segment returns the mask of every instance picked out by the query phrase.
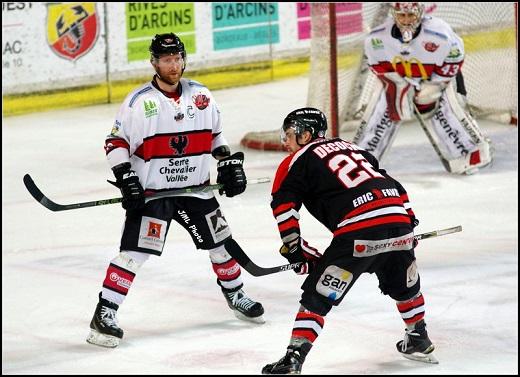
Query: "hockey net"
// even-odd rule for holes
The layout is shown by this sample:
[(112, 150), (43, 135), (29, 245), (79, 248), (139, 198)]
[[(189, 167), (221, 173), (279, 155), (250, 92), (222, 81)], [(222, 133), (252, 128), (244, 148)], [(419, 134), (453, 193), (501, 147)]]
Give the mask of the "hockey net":
[[(351, 131), (356, 129), (377, 82), (376, 78), (369, 69), (363, 56), (363, 44), (370, 31), (389, 17), (390, 3), (311, 3), (311, 36), (309, 82), (307, 104), (301, 104), (322, 109), (329, 121), (329, 134), (336, 135), (341, 131)], [(425, 3), (425, 14), (439, 17), (449, 23), (458, 35), (463, 38), (465, 47), (465, 60), (462, 70), (467, 91), (468, 107), (472, 115), (478, 119), (489, 118), (499, 122), (516, 124), (518, 95), (517, 78), (517, 3), (462, 3)], [(241, 144), (249, 148), (271, 150), (282, 150), (278, 129), (273, 131), (249, 132), (241, 139)]]

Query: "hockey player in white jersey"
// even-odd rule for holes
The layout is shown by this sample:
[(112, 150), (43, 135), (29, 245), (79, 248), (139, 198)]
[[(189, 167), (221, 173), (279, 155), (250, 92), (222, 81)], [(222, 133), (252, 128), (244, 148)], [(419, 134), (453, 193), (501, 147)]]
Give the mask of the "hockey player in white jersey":
[(381, 160), (389, 149), (401, 123), (417, 116), (445, 167), (449, 172), (457, 174), (471, 174), (492, 161), (491, 141), (483, 135), (478, 125), (465, 108), (465, 92), (461, 70), (464, 60), (464, 48), (463, 41), (445, 21), (432, 16), (424, 16), (424, 5), (420, 3), (392, 3), (391, 14), (387, 21), (373, 30), (365, 41), (365, 52), (370, 68), (379, 78), (376, 90), (366, 109), (353, 141)]
[(115, 184), (122, 192), (126, 216), (118, 255), (110, 261), (94, 315), (90, 324), (91, 331), (86, 342), (107, 347), (117, 347), (124, 334), (118, 323), (115, 313), (124, 300), (139, 269), (151, 255), (161, 256), (171, 220), (175, 220), (190, 234), (196, 247), (208, 253), (219, 285), (229, 306), (238, 318), (263, 324), (263, 306), (246, 295), (242, 288), (241, 269), (224, 247), (225, 240), (231, 237), (231, 231), (213, 192), (192, 193), (145, 202), (145, 195), (173, 189), (200, 186), (209, 184), (211, 157), (217, 159), (217, 183), (224, 184), (219, 193), (230, 197), (240, 194), (245, 190), (247, 181), (243, 168), (243, 152), (232, 154), (223, 135), (220, 112), (212, 93), (202, 84), (182, 77), (186, 64), (186, 51), (183, 43), (173, 32), (154, 36), (150, 46), (151, 63), (156, 73), (151, 81), (130, 93), (121, 106), (110, 134), (106, 137), (105, 148), (108, 162), (116, 178)]

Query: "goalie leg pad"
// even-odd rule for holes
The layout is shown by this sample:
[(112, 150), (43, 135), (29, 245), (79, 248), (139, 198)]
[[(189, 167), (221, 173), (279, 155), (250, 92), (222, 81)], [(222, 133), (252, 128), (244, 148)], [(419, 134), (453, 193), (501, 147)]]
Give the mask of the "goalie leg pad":
[(458, 174), (470, 174), (474, 172), (479, 168), (487, 165), (491, 162), (493, 157), (492, 148), (490, 140), (483, 135), (476, 122), (461, 106), (455, 95), (452, 84), (450, 84), (441, 98), (437, 109), (427, 123), (427, 126), (433, 129), (441, 151), (445, 158), (450, 161), (452, 168), (451, 172)]
[(391, 120), (388, 113), (386, 95), (381, 89), (377, 95), (374, 95), (373, 99), (368, 105), (363, 116), (361, 123), (353, 139), (353, 143), (370, 152), (380, 161), (389, 149), (394, 139), (401, 122), (395, 122)]

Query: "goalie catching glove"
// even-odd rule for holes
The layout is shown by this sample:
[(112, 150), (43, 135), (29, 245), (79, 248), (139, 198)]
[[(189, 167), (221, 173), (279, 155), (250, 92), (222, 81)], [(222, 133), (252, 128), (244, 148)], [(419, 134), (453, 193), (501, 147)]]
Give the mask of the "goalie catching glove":
[(217, 184), (223, 184), (223, 188), (219, 189), (219, 195), (225, 194), (228, 197), (232, 197), (245, 191), (247, 182), (243, 166), (244, 155), (243, 152), (237, 152), (221, 160), (217, 164)]
[(280, 254), (285, 258), (291, 263), (305, 262), (301, 266), (293, 270), (298, 274), (302, 275), (310, 273), (314, 269), (315, 265), (322, 255), (317, 249), (309, 245), (303, 238), (300, 237), (288, 244), (283, 244), (279, 250)]

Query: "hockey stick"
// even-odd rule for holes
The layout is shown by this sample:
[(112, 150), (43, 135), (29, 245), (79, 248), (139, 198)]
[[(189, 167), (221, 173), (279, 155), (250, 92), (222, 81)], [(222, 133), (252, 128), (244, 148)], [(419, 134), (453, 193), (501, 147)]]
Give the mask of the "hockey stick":
[(422, 115), (419, 111), (415, 103), (412, 101), (414, 107), (415, 113), (420, 125), (433, 147), (436, 153), (437, 154), (446, 170), (451, 173), (453, 172), (455, 168), (454, 163), (457, 161), (446, 159), (443, 155), (436, 141), (433, 136), (428, 129), (425, 121)]
[[(27, 189), (34, 199), (47, 208), (52, 211), (60, 211), (105, 205), (123, 202), (123, 198), (122, 197), (77, 203), (69, 204), (59, 204), (54, 202), (44, 195), (34, 182), (30, 175), (26, 174), (23, 178), (24, 183)], [(221, 184), (210, 184), (210, 185), (187, 188), (176, 189), (152, 194), (145, 198), (145, 202), (161, 198), (178, 196), (188, 193), (201, 193), (219, 189), (224, 186)], [(266, 177), (264, 178), (252, 179), (247, 181), (248, 184), (266, 183), (271, 181)]]
[[(226, 250), (238, 263), (241, 266), (249, 273), (254, 276), (262, 276), (284, 271), (292, 270), (297, 268), (306, 262), (300, 262), (272, 267), (267, 267), (267, 268), (256, 265), (246, 254), (234, 239), (230, 238), (225, 242)], [(417, 241), (425, 239), (449, 234), (462, 231), (462, 227), (461, 225), (453, 227), (424, 233), (413, 236)]]

